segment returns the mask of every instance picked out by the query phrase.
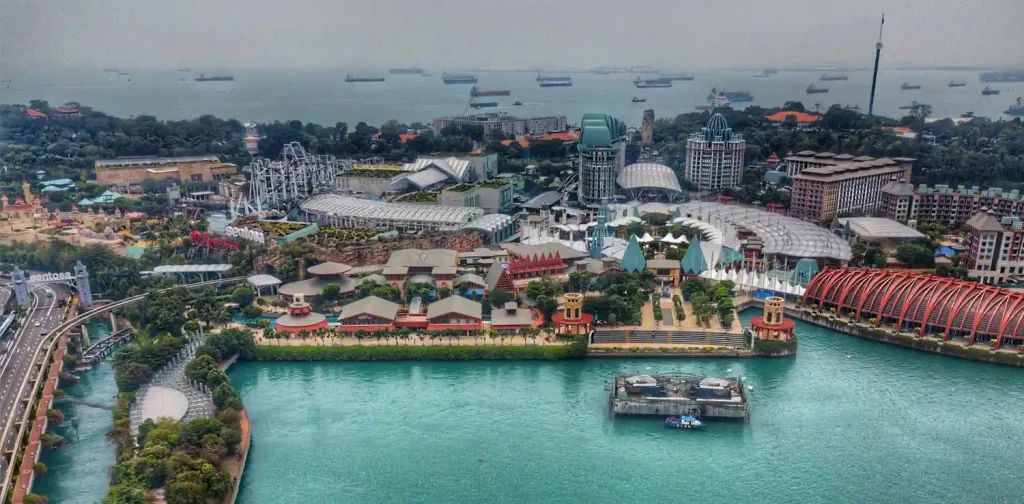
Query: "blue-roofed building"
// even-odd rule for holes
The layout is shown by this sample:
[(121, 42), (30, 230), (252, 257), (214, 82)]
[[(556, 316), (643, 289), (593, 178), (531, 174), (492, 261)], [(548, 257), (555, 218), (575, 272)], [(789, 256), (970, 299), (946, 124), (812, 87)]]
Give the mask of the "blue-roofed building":
[(640, 273), (646, 269), (646, 260), (637, 238), (635, 235), (632, 235), (620, 263), (620, 270), (633, 273)]
[(577, 148), (579, 156), (578, 198), (583, 205), (596, 205), (614, 202), (617, 189), (617, 180), (620, 172), (625, 164), (625, 125), (620, 121), (606, 114), (590, 113), (583, 115), (580, 138)]
[(89, 206), (95, 204), (101, 205), (114, 203), (115, 201), (124, 197), (124, 196), (118, 193), (107, 190), (101, 195), (91, 199), (88, 198), (84, 198), (78, 202), (78, 206)]

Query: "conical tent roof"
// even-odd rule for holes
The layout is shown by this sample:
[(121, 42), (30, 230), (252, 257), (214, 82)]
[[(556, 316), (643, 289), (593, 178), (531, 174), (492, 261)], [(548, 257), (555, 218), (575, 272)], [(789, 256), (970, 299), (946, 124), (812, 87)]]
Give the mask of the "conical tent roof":
[(700, 237), (696, 236), (684, 255), (680, 262), (682, 273), (688, 275), (699, 275), (708, 268), (707, 261), (703, 256), (703, 252), (700, 245)]
[(620, 262), (620, 268), (624, 271), (637, 273), (646, 269), (646, 261), (637, 238), (635, 235), (632, 235)]

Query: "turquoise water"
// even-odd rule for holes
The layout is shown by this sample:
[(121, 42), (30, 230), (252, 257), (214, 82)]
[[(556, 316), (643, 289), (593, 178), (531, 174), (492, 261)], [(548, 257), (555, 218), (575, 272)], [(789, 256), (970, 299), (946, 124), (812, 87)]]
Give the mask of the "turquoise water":
[[(58, 406), (65, 414), (65, 423), (56, 429), (56, 433), (65, 437), (70, 443), (54, 451), (44, 453), (41, 460), (49, 469), (47, 474), (35, 480), (33, 491), (46, 497), (54, 504), (90, 504), (100, 501), (107, 492), (109, 480), (108, 469), (115, 463), (115, 453), (113, 444), (108, 443), (105, 437), (111, 426), (111, 411), (74, 404), (63, 404)], [(68, 395), (113, 405), (117, 392), (113, 369), (108, 361), (104, 361), (90, 371), (79, 373), (80, 381), (73, 386), (63, 386)], [(94, 342), (110, 333), (110, 326), (108, 321), (93, 321), (89, 326), (90, 336)]]
[[(1022, 371), (940, 357), (855, 339), (797, 322), (801, 348), (796, 358), (743, 360), (597, 360), (549, 363), (246, 363), (231, 368), (230, 377), (245, 399), (253, 422), (253, 445), (239, 500), (240, 504), (366, 502), (806, 502), (1021, 502), (1024, 498), (1018, 469), (1024, 448)], [(677, 370), (746, 376), (755, 387), (750, 425), (714, 422), (701, 432), (667, 430), (658, 419), (608, 419), (606, 383), (615, 371), (653, 371)]]

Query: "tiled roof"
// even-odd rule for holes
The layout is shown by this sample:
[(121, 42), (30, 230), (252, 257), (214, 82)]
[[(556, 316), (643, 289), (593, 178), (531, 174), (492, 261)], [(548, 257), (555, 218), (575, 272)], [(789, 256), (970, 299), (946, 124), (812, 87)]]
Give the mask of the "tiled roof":
[(794, 116), (798, 123), (809, 123), (814, 122), (820, 119), (820, 115), (811, 114), (803, 112), (791, 111), (781, 111), (774, 114), (766, 116), (766, 119), (773, 121), (785, 121), (788, 116)]
[(456, 313), (460, 315), (464, 315), (481, 320), (482, 308), (480, 303), (455, 295), (453, 295), (430, 304), (427, 311), (427, 318), (430, 319), (449, 313)]

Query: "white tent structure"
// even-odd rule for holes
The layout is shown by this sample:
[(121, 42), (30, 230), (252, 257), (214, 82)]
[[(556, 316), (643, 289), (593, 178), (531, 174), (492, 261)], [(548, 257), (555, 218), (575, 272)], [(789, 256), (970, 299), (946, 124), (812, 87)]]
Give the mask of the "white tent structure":
[(654, 241), (654, 239), (650, 234), (649, 232), (645, 232), (643, 236), (639, 238), (638, 237), (638, 242), (643, 243), (649, 243)]

